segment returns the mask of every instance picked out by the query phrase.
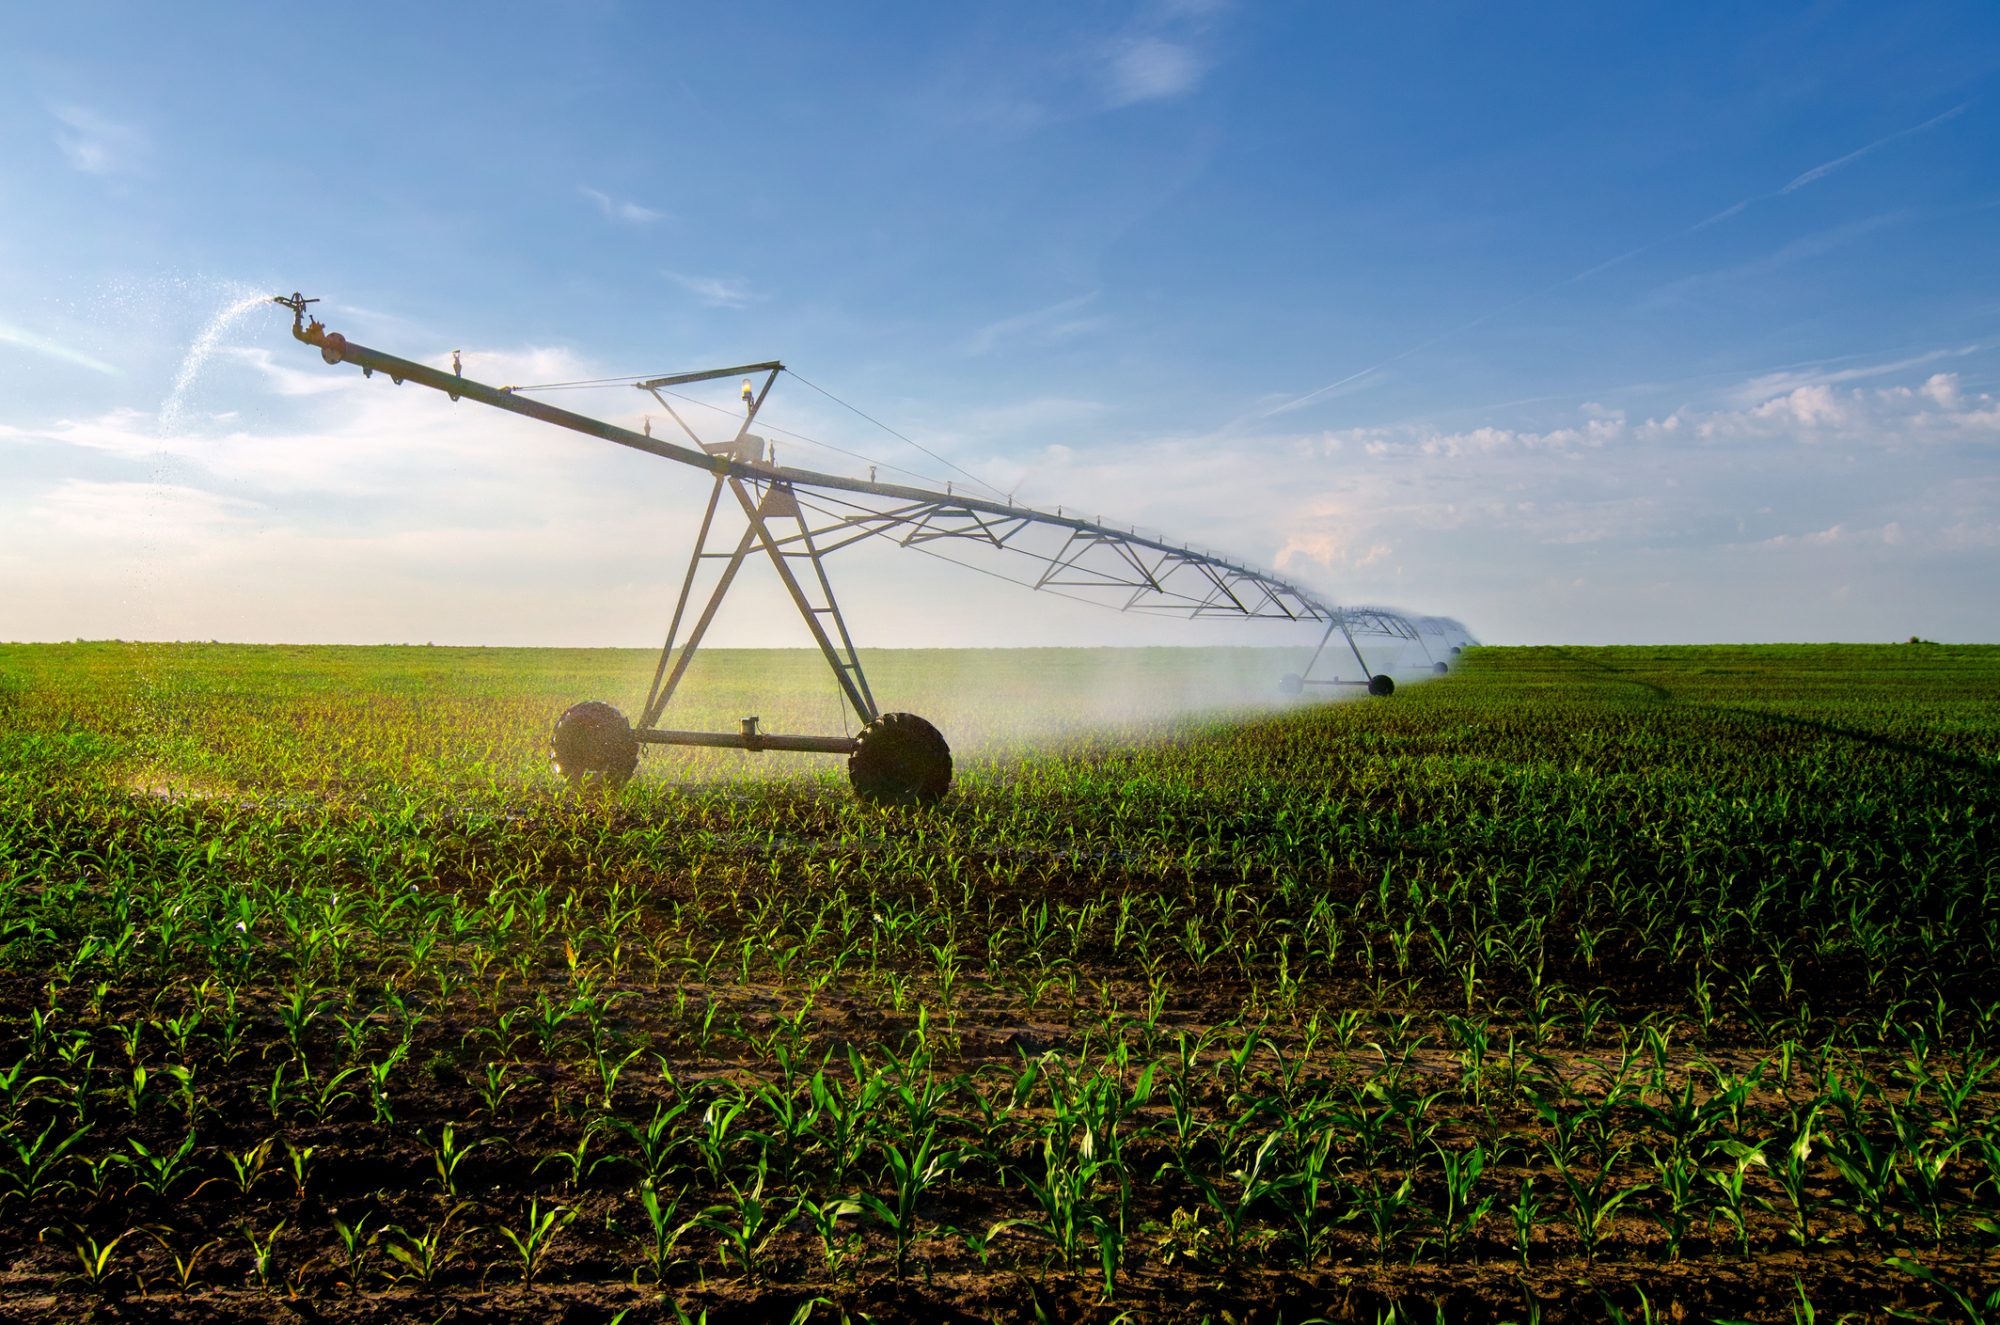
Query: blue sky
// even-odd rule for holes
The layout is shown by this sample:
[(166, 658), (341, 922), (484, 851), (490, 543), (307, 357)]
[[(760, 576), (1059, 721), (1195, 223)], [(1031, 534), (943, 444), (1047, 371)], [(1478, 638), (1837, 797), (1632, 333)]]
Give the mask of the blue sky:
[[(271, 308), (218, 317), (248, 294), (304, 289), (351, 338), (501, 382), (661, 371), (772, 357), (1029, 502), (1098, 510), (1280, 567), (1336, 597), (1455, 614), (1488, 640), (2000, 639), (2000, 15), (1990, 4), (1543, 6), (1182, 3), (1038, 6), (460, 6), (376, 13), (345, 6), (41, 6), (12, 15), (0, 77), (0, 638), (152, 637), (644, 644), (656, 634), (702, 489), (694, 475), (323, 368)], [(1283, 635), (1130, 622), (956, 577), (862, 551), (839, 581), (866, 641), (885, 643), (1293, 642)], [(791, 382), (772, 399), (772, 421), (928, 473), (938, 465)], [(793, 643), (795, 631), (758, 589), (724, 620), (727, 640)], [(630, 422), (643, 404), (610, 391), (563, 402)], [(781, 459), (835, 465), (803, 446)]]

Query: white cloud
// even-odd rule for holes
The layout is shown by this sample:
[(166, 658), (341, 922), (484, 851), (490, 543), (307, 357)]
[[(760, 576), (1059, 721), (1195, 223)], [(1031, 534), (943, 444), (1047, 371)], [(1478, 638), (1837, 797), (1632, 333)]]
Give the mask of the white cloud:
[[(1849, 583), (1859, 613), (1875, 578), (1903, 569), (1912, 585), (1949, 582), (1918, 572), (1940, 558), (1987, 565), (2000, 541), (2000, 481), (1984, 482), (1967, 458), (2000, 442), (2000, 405), (1943, 373), (1892, 387), (1800, 384), (1748, 404), (1643, 417), (1589, 403), (1549, 428), (1404, 425), (1109, 447), (1034, 435), (1099, 415), (1099, 403), (1057, 396), (956, 419), (957, 433), (916, 433), (1037, 505), (1134, 524), (1294, 576), (1340, 602), (1387, 601), (1458, 616), (1490, 638), (1642, 638), (1721, 637), (1717, 604), (1740, 604), (1741, 630), (1814, 638), (1842, 632), (1802, 607)], [(704, 490), (700, 475), (483, 407), (298, 359), (246, 351), (219, 355), (211, 371), (238, 421), (200, 414), (181, 435), (132, 409), (38, 426), (0, 425), (0, 448), (37, 447), (25, 480), (0, 497), (0, 565), (28, 567), (0, 609), (0, 634), (319, 638), (643, 642), (667, 607)], [(841, 555), (837, 587), (866, 643), (1245, 642), (1242, 626), (1202, 630), (1077, 610), (944, 566), (932, 591), (929, 560), (887, 547)], [(563, 349), (465, 350), (466, 374), (494, 383), (589, 379), (605, 370)], [(761, 577), (718, 637), (733, 643), (798, 643), (797, 619)], [(627, 393), (558, 398), (562, 404), (636, 424)], [(841, 434), (787, 413), (784, 423), (837, 440)], [(1950, 635), (1914, 620), (1899, 632)], [(144, 601), (158, 624), (130, 619)]]
[(623, 223), (637, 225), (647, 225), (665, 218), (666, 213), (649, 208), (631, 201), (616, 198), (600, 190), (587, 186), (579, 186), (579, 193), (594, 203), (606, 218)]
[(1826, 528), (1794, 534), (1780, 534), (1758, 541), (1755, 546), (1762, 548), (1828, 548), (1836, 546), (1873, 545), (1896, 548), (1909, 541), (1900, 522), (1892, 520), (1878, 526), (1856, 527), (1843, 523), (1837, 523)]
[(1840, 384), (1905, 373), (1910, 369), (1948, 359), (1969, 357), (1989, 347), (1975, 343), (1962, 346), (1936, 349), (1897, 359), (1834, 369), (1822, 364), (1761, 374), (1747, 380), (1729, 392), (1726, 398), (1736, 405), (1758, 404), (1800, 386)]
[(137, 173), (147, 142), (138, 128), (111, 119), (87, 107), (71, 103), (49, 106), (49, 112), (60, 126), (55, 133), (55, 141), (72, 167), (82, 173), (99, 176), (111, 176)]
[(1282, 572), (1299, 567), (1302, 562), (1320, 570), (1334, 572), (1363, 569), (1384, 564), (1394, 555), (1392, 543), (1343, 534), (1322, 527), (1292, 533), (1273, 556), (1273, 567)]
[(1960, 401), (1957, 374), (1938, 373), (1931, 376), (1921, 388), (1921, 393), (1946, 410), (1956, 409)]
[[(236, 398), (317, 399), (309, 427), (218, 428), (227, 417), (191, 415), (184, 427), (167, 428), (155, 414), (129, 408), (32, 427), (0, 424), (0, 444), (74, 449), (166, 466), (267, 496), (407, 497), (435, 486), (461, 493), (483, 493), (493, 485), (545, 482), (568, 454), (560, 443), (552, 446), (548, 428), (512, 415), (467, 404), (452, 405), (426, 390), (394, 387), (380, 374), (369, 380), (350, 369), (325, 369), (310, 352), (297, 357), (311, 368), (291, 368), (260, 349), (244, 348), (217, 357), (250, 370), (251, 377), (212, 385)], [(466, 372), (488, 382), (525, 384), (600, 376), (600, 370), (562, 349), (493, 350), (474, 347), (462, 351)], [(433, 367), (448, 368), (449, 352), (420, 357)]]
[(1831, 387), (1821, 385), (1801, 387), (1752, 408), (1749, 416), (1757, 420), (1787, 422), (1809, 430), (1836, 427), (1850, 422), (1853, 416), (1845, 399), (1836, 396)]
[(44, 517), (56, 529), (110, 542), (198, 542), (220, 527), (240, 525), (259, 507), (257, 503), (183, 485), (127, 481), (109, 482), (71, 479), (63, 482), (30, 508), (30, 514)]
[(292, 366), (298, 361), (298, 355), (287, 355), (287, 362), (280, 363), (275, 351), (260, 347), (223, 347), (217, 353), (250, 365), (265, 381), (270, 390), (279, 396), (292, 397), (322, 395), (350, 389), (351, 385), (346, 375)]
[(739, 278), (701, 276), (665, 271), (663, 275), (692, 294), (701, 302), (710, 307), (729, 309), (739, 309), (762, 298), (747, 281)]
[(1204, 64), (1188, 46), (1156, 36), (1146, 35), (1127, 39), (1114, 47), (1107, 58), (1106, 71), (1108, 82), (1106, 97), (1111, 105), (1120, 106), (1181, 96), (1193, 90), (1206, 72)]
[(92, 419), (78, 420), (64, 419), (37, 428), (0, 424), (0, 441), (21, 444), (43, 444), (130, 456), (142, 456), (157, 452), (161, 443), (151, 434), (152, 416), (136, 409), (119, 408)]

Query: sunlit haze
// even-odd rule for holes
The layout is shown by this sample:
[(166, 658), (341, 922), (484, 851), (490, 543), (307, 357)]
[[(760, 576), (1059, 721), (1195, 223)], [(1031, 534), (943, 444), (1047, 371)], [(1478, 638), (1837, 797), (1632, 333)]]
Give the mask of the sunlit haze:
[[(498, 385), (545, 383), (777, 359), (910, 442), (793, 379), (780, 378), (766, 411), (783, 463), (941, 484), (970, 472), (1023, 502), (1146, 527), (1280, 571), (1336, 600), (1452, 614), (1489, 642), (2000, 639), (2000, 10), (1978, 1), (1903, 5), (1404, 6), (1188, 3), (1062, 6), (181, 6), (16, 6), (0, 54), (0, 640), (115, 638), (603, 645), (657, 642), (707, 488), (685, 468), (319, 360), (267, 297), (299, 289), (349, 339)], [(1030, 593), (884, 546), (841, 554), (835, 584), (865, 645), (1311, 644), (1313, 627), (1135, 619)], [(729, 602), (716, 643), (804, 644), (796, 616), (764, 573)], [(635, 428), (673, 428), (651, 399), (623, 385), (548, 399)], [(687, 417), (729, 432), (734, 381)]]

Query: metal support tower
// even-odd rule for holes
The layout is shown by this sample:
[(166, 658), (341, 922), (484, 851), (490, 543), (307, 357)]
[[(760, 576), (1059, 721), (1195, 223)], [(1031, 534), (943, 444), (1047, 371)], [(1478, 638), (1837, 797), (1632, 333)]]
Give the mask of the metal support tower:
[[(875, 699), (827, 574), (826, 557), (873, 537), (947, 560), (977, 551), (1021, 566), (1021, 574), (977, 568), (1024, 586), (1129, 612), (1187, 617), (1325, 622), (1326, 629), (1305, 672), (1281, 683), (1295, 694), (1309, 685), (1361, 684), (1382, 695), (1394, 688), (1386, 674), (1372, 673), (1357, 636), (1416, 643), (1435, 662), (1424, 634), (1470, 642), (1461, 625), (1446, 618), (1423, 618), (1425, 629), (1390, 608), (1337, 607), (1287, 579), (1192, 546), (1071, 514), (1020, 506), (1009, 496), (984, 497), (874, 481), (774, 464), (763, 438), (750, 431), (784, 366), (776, 360), (639, 381), (688, 437), (687, 446), (545, 404), (513, 387), (495, 387), (449, 372), (358, 345), (307, 315), (311, 300), (295, 295), (275, 299), (294, 313), (293, 335), (318, 349), (327, 364), (353, 364), (369, 377), (376, 373), (595, 437), (705, 471), (714, 480), (639, 722), (623, 739), (648, 743), (855, 754), (875, 726), (911, 715), (883, 714)], [(861, 737), (769, 734), (747, 718), (737, 732), (684, 732), (658, 726), (740, 570), (760, 552), (775, 571), (863, 729)], [(744, 375), (745, 414), (732, 439), (705, 443), (668, 400), (669, 388)], [(1342, 636), (1365, 678), (1357, 683), (1311, 676), (1337, 632)], [(732, 545), (727, 528), (738, 512), (745, 524)]]

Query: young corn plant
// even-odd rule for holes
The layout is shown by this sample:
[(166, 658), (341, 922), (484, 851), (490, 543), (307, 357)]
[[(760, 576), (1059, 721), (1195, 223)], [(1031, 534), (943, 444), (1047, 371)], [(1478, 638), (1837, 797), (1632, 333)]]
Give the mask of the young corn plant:
[(1749, 1170), (1754, 1167), (1766, 1167), (1769, 1161), (1761, 1150), (1731, 1139), (1723, 1139), (1712, 1144), (1711, 1151), (1721, 1153), (1730, 1162), (1703, 1168), (1701, 1178), (1713, 1188), (1716, 1207), (1710, 1217), (1711, 1228), (1717, 1214), (1727, 1220), (1735, 1231), (1739, 1255), (1749, 1255), (1748, 1201), (1746, 1187)]
[[(853, 1252), (855, 1234), (840, 1222), (865, 1213), (864, 1208), (852, 1199), (842, 1197), (819, 1201), (801, 1197), (794, 1213), (807, 1222), (819, 1239), (823, 1258), (829, 1272), (839, 1276)], [(986, 1256), (986, 1238), (975, 1233), (967, 1233), (968, 1244), (980, 1257), (983, 1266)]]
[(1942, 1246), (1949, 1217), (1946, 1172), (1964, 1141), (1949, 1142), (1925, 1135), (1914, 1134), (1899, 1138), (1902, 1152), (1906, 1159), (1896, 1175), (1896, 1183), (1923, 1217), (1935, 1248)]
[(1775, 1158), (1766, 1150), (1766, 1165), (1786, 1199), (1785, 1234), (1802, 1252), (1814, 1245), (1817, 1239), (1812, 1222), (1819, 1206), (1819, 1199), (1814, 1191), (1810, 1160), (1813, 1152), (1814, 1132), (1819, 1106), (1815, 1103), (1798, 1116), (1792, 1128), (1792, 1137), (1778, 1146)]
[(1115, 1227), (1096, 1200), (1097, 1163), (1052, 1135), (1045, 1135), (1040, 1143), (1041, 1169), (1040, 1179), (1024, 1170), (1017, 1170), (1017, 1177), (1038, 1208), (1040, 1215), (1017, 1217), (996, 1222), (985, 1232), (981, 1245), (989, 1245), (1002, 1231), (1017, 1230), (1039, 1234), (1050, 1243), (1068, 1269), (1078, 1267), (1087, 1245), (1102, 1248), (1107, 1232), (1115, 1238)]
[(689, 1231), (700, 1224), (700, 1216), (677, 1222), (676, 1215), (685, 1192), (684, 1188), (663, 1203), (653, 1180), (641, 1181), (637, 1194), (648, 1223), (640, 1243), (647, 1267), (656, 1283), (664, 1284), (670, 1273), (684, 1262), (676, 1253), (681, 1241)]
[(390, 1090), (391, 1079), (406, 1057), (411, 1042), (407, 1038), (399, 1043), (382, 1059), (365, 1065), (365, 1081), (375, 1123), (392, 1125), (395, 1121)]
[(364, 1263), (382, 1235), (380, 1230), (369, 1231), (370, 1216), (365, 1213), (351, 1224), (336, 1216), (332, 1220), (333, 1228), (341, 1246), (343, 1271), (346, 1277), (341, 1281), (350, 1292), (361, 1292)]
[(438, 1220), (426, 1227), (414, 1232), (400, 1225), (391, 1225), (385, 1232), (384, 1250), (401, 1269), (390, 1269), (386, 1273), (392, 1283), (413, 1285), (426, 1292), (434, 1292), (440, 1278), (455, 1255), (464, 1234), (452, 1233), (451, 1226), (458, 1214), (471, 1206), (470, 1202), (461, 1201), (453, 1206)]
[(1382, 1264), (1408, 1228), (1416, 1201), (1414, 1194), (1414, 1175), (1406, 1174), (1392, 1186), (1389, 1177), (1371, 1170), (1348, 1187), (1349, 1210), (1341, 1219), (1365, 1226), (1376, 1262)]
[(274, 1138), (268, 1137), (242, 1151), (223, 1150), (224, 1156), (231, 1169), (234, 1188), (238, 1197), (248, 1197), (251, 1191), (265, 1175), (271, 1159)]
[(1290, 1216), (1300, 1260), (1309, 1268), (1317, 1262), (1328, 1234), (1323, 1215), (1328, 1198), (1343, 1182), (1338, 1159), (1334, 1152), (1335, 1135), (1329, 1127), (1309, 1127), (1310, 1142), (1300, 1149), (1287, 1192), (1278, 1198)]
[(85, 1125), (52, 1142), (58, 1127), (52, 1121), (31, 1141), (20, 1135), (9, 1134), (4, 1139), (4, 1152), (0, 1152), (0, 1213), (15, 1205), (33, 1205), (44, 1197), (59, 1194), (71, 1185), (61, 1174), (74, 1161), (70, 1153), (92, 1127)]
[(745, 1279), (755, 1279), (761, 1274), (763, 1254), (792, 1211), (763, 1194), (768, 1170), (760, 1159), (753, 1182), (747, 1191), (731, 1183), (732, 1200), (709, 1205), (695, 1221), (700, 1226), (718, 1234), (721, 1256), (725, 1266), (733, 1260)]
[(503, 1226), (496, 1230), (505, 1244), (513, 1249), (521, 1267), (521, 1280), (524, 1286), (531, 1286), (545, 1265), (550, 1246), (558, 1232), (575, 1218), (575, 1210), (556, 1205), (543, 1211), (538, 1198), (533, 1198), (520, 1231)]
[(1635, 1194), (1637, 1188), (1612, 1189), (1612, 1184), (1618, 1156), (1613, 1156), (1592, 1173), (1555, 1162), (1556, 1174), (1569, 1201), (1564, 1213), (1584, 1252), (1587, 1266), (1594, 1264), (1594, 1258), (1608, 1231), (1608, 1224), (1618, 1208)]
[(1491, 1212), (1496, 1198), (1491, 1192), (1479, 1197), (1476, 1190), (1489, 1158), (1484, 1145), (1475, 1140), (1465, 1151), (1451, 1151), (1437, 1145), (1435, 1151), (1443, 1174), (1445, 1203), (1437, 1218), (1441, 1259), (1448, 1264), (1467, 1243), (1476, 1243), (1479, 1227)]
[(581, 1130), (575, 1143), (567, 1148), (550, 1151), (536, 1166), (537, 1172), (546, 1167), (554, 1167), (561, 1176), (564, 1191), (575, 1192), (602, 1166), (627, 1162), (623, 1156), (616, 1154), (592, 1154), (593, 1148), (601, 1135), (608, 1129), (602, 1120), (593, 1120)]
[(1534, 1194), (1534, 1175), (1529, 1175), (1520, 1181), (1520, 1187), (1506, 1208), (1514, 1234), (1514, 1255), (1519, 1258), (1522, 1271), (1528, 1270), (1528, 1256), (1534, 1245), (1534, 1232), (1542, 1223), (1542, 1198)]
[(135, 1138), (128, 1138), (128, 1145), (133, 1152), (132, 1169), (136, 1179), (136, 1187), (153, 1195), (156, 1200), (165, 1202), (173, 1199), (175, 1190), (190, 1173), (196, 1140), (191, 1132), (177, 1148), (170, 1150), (162, 1148), (156, 1152)]
[[(870, 1192), (856, 1192), (850, 1199), (890, 1232), (895, 1250), (895, 1276), (899, 1281), (906, 1272), (910, 1250), (919, 1239), (918, 1205), (925, 1194), (945, 1181), (962, 1160), (960, 1152), (938, 1147), (935, 1127), (925, 1131), (915, 1145), (907, 1148), (887, 1140), (879, 1145), (892, 1186), (891, 1200), (886, 1201)], [(762, 1185), (761, 1165), (758, 1186)]]
[(496, 1143), (500, 1138), (489, 1137), (463, 1144), (458, 1143), (455, 1126), (447, 1122), (443, 1127), (437, 1143), (430, 1147), (439, 1188), (446, 1197), (455, 1197), (459, 1195), (457, 1171), (466, 1158), (480, 1147)]
[(294, 1183), (295, 1196), (300, 1202), (305, 1199), (311, 1164), (318, 1147), (314, 1146), (299, 1146), (287, 1139), (284, 1143), (286, 1154), (286, 1167)]
[(1665, 1239), (1668, 1260), (1680, 1261), (1685, 1242), (1695, 1223), (1697, 1210), (1696, 1187), (1701, 1171), (1699, 1163), (1684, 1151), (1670, 1147), (1664, 1154), (1657, 1150), (1648, 1150), (1655, 1176), (1653, 1187), (1660, 1198), (1648, 1208)]
[(510, 1078), (512, 1064), (495, 1061), (484, 1063), (483, 1075), (475, 1084), (479, 1100), (488, 1117), (497, 1122), (512, 1116), (512, 1097), (521, 1083)]
[(1828, 1148), (1828, 1157), (1847, 1185), (1848, 1195), (1835, 1201), (1857, 1216), (1883, 1246), (1893, 1246), (1900, 1233), (1903, 1215), (1894, 1203), (1900, 1165), (1895, 1146), (1876, 1144), (1856, 1126), (1845, 1133), (1837, 1146)]
[(196, 1246), (184, 1254), (156, 1231), (148, 1231), (154, 1240), (168, 1256), (172, 1269), (170, 1279), (178, 1296), (185, 1299), (196, 1286), (196, 1278), (201, 1260), (209, 1251), (221, 1243), (222, 1239), (212, 1239)]
[(251, 1267), (260, 1292), (267, 1295), (272, 1291), (272, 1281), (276, 1266), (276, 1252), (278, 1239), (286, 1227), (286, 1220), (281, 1220), (261, 1237), (247, 1224), (241, 1229), (241, 1234), (251, 1253)]
[(86, 1284), (100, 1298), (107, 1299), (112, 1296), (119, 1273), (115, 1260), (118, 1247), (132, 1232), (128, 1231), (101, 1243), (94, 1235), (80, 1234), (72, 1249), (79, 1266), (77, 1278)]

